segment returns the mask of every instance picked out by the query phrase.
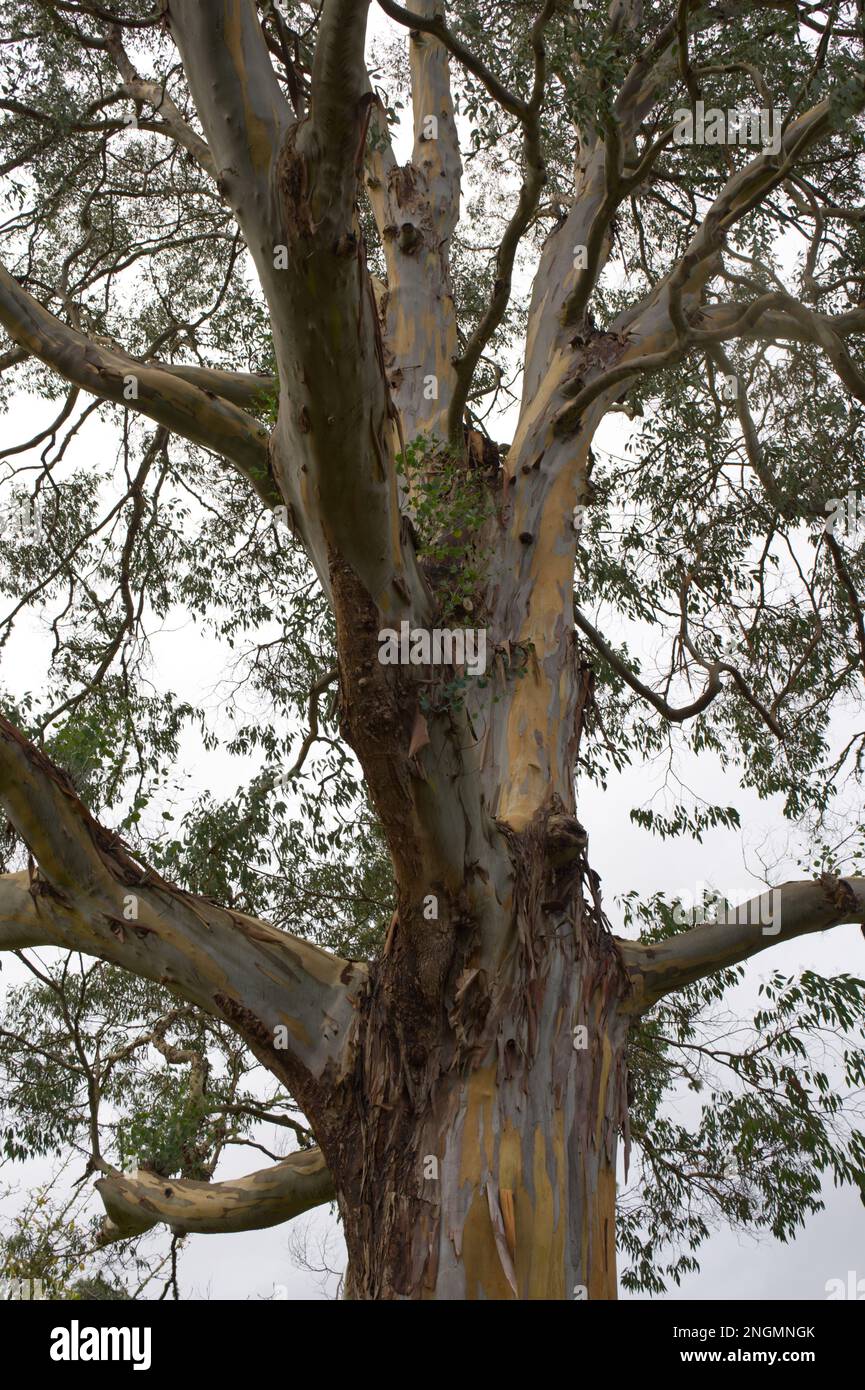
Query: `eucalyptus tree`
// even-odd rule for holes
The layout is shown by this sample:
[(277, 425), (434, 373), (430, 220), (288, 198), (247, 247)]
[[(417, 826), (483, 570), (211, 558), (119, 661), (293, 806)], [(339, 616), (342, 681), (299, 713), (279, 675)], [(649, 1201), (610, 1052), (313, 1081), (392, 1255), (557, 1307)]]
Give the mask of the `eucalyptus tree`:
[[(865, 919), (865, 879), (839, 870), (829, 842), (838, 783), (859, 777), (865, 732), (857, 730), (865, 656), (858, 494), (865, 392), (861, 109), (865, 106), (862, 3), (510, 0), (377, 0), (377, 45), (368, 46), (369, 0), (14, 1), (3, 10), (3, 385), (56, 403), (36, 435), (6, 448), (3, 633), (8, 716), (0, 726), (0, 795), (8, 816), (8, 871), (0, 881), (0, 948), (72, 952), (11, 995), (2, 1033), (8, 1158), (77, 1146), (107, 1208), (104, 1242), (131, 1241), (161, 1222), (178, 1234), (257, 1228), (335, 1200), (347, 1242), (351, 1298), (615, 1298), (618, 1158), (635, 1147), (646, 1187), (620, 1191), (618, 1229), (631, 1286), (658, 1290), (682, 1274), (714, 1216), (788, 1236), (819, 1202), (821, 1176), (865, 1184), (865, 1147), (844, 1093), (862, 1086), (862, 984), (851, 976), (774, 978), (746, 1047), (693, 1046), (698, 1019), (721, 1002), (750, 956), (801, 935)], [(721, 761), (812, 833), (816, 873), (702, 921), (661, 899), (624, 902), (639, 937), (613, 935), (578, 814), (580, 783), (636, 763), (694, 753)], [(237, 653), (231, 730), (152, 681), (151, 636), (178, 606)], [(259, 768), (233, 799), (204, 796), (174, 821), (184, 746), (194, 733)], [(272, 1116), (298, 1131), (300, 1148), (243, 1180), (213, 1181), (219, 1155)], [(649, 834), (696, 836), (739, 815), (685, 792), (631, 813)], [(44, 683), (13, 667), (17, 624), (38, 616), (53, 638)], [(693, 1128), (665, 1119), (663, 1093), (682, 1082), (711, 1092)], [(95, 416), (116, 427), (116, 462), (82, 449)], [(597, 432), (611, 413), (630, 421), (625, 456), (603, 450)], [(816, 1052), (827, 1035), (838, 1041), (834, 1072)], [(247, 1085), (253, 1063), (271, 1078), (266, 1096)], [(661, 1270), (659, 1250), (678, 1239), (681, 1254)]]

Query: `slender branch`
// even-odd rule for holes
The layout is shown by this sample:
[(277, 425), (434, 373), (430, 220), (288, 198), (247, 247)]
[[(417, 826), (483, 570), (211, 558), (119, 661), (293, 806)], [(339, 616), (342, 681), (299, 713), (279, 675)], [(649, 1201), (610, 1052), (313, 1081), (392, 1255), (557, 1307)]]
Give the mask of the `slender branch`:
[(841, 587), (849, 603), (863, 672), (865, 674), (865, 612), (854, 580), (847, 565), (843, 552), (834, 536), (828, 531), (824, 531), (822, 538), (830, 554)]
[[(732, 174), (706, 214), (683, 255), (670, 272), (663, 286), (656, 287), (645, 304), (632, 310), (632, 320), (647, 310), (660, 293), (667, 295), (670, 315), (676, 341), (662, 350), (619, 365), (586, 384), (580, 383), (574, 403), (560, 414), (556, 423), (557, 432), (568, 434), (576, 428), (585, 408), (612, 386), (642, 372), (653, 372), (676, 362), (689, 345), (712, 338), (711, 330), (697, 328), (687, 320), (682, 301), (683, 290), (696, 277), (705, 279), (731, 227), (766, 198), (771, 191), (786, 181), (800, 156), (834, 130), (833, 92), (829, 96), (786, 126), (777, 155), (766, 151)], [(791, 297), (776, 292), (765, 297), (768, 306), (776, 306), (783, 300), (787, 313), (803, 322), (816, 334), (842, 380), (858, 399), (865, 399), (865, 380), (855, 367), (842, 343)], [(563, 309), (565, 323), (573, 320), (576, 306), (587, 300), (585, 279), (580, 279)], [(848, 96), (847, 106), (858, 113), (865, 105), (865, 81), (857, 74), (858, 91)], [(750, 307), (741, 327), (761, 312)], [(608, 169), (606, 187), (612, 174)]]
[(218, 171), (207, 143), (198, 136), (184, 119), (176, 105), (161, 83), (142, 79), (125, 50), (119, 25), (113, 25), (109, 30), (106, 46), (116, 63), (124, 84), (117, 96), (150, 105), (163, 120), (166, 128), (177, 141), (213, 179), (217, 179)]
[(574, 606), (575, 623), (613, 669), (629, 687), (649, 703), (666, 719), (673, 722), (682, 722), (701, 713), (723, 689), (720, 679), (721, 667), (711, 667), (706, 685), (699, 697), (689, 705), (677, 708), (670, 705), (664, 698), (647, 686), (617, 654), (585, 616)]
[(378, 0), (379, 6), (390, 18), (414, 31), (431, 34), (441, 42), (463, 67), (478, 79), (490, 94), (508, 113), (522, 120), (527, 113), (527, 103), (504, 86), (484, 63), (474, 55), (462, 41), (448, 29), (444, 19), (440, 14), (428, 17), (399, 5), (393, 0)]
[(309, 729), (303, 740), (295, 762), (280, 780), (283, 784), (294, 779), (301, 771), (310, 750), (319, 737), (319, 697), (338, 679), (339, 673), (336, 668), (325, 674), (313, 684), (310, 690), (308, 704), (308, 715)]
[(774, 290), (748, 304), (720, 303), (704, 306), (700, 316), (703, 336), (698, 341), (720, 341), (738, 338), (749, 341), (778, 341), (819, 342), (822, 328), (842, 339), (850, 335), (865, 332), (865, 308), (852, 309), (836, 315), (827, 315), (798, 306), (801, 311), (796, 317), (780, 309), (791, 297)]
[(546, 171), (541, 138), (540, 121), (547, 71), (544, 32), (556, 10), (555, 0), (546, 0), (531, 29), (531, 44), (534, 56), (534, 78), (530, 100), (522, 106), (524, 176), (517, 205), (496, 253), (496, 274), (492, 298), (455, 366), (457, 381), (448, 414), (448, 437), (457, 446), (462, 444), (464, 415), (476, 368), (490, 340), (504, 318), (511, 295), (513, 267), (520, 241), (533, 219), (546, 181)]

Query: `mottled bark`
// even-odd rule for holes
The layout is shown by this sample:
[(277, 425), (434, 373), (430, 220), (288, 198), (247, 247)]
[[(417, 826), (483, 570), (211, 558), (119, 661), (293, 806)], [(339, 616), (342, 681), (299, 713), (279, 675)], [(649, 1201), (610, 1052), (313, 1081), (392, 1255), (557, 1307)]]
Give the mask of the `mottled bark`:
[(404, 968), (394, 944), (373, 973), (358, 1023), (356, 1068), (345, 1089), (346, 1129), (338, 1154), (332, 1154), (350, 1259), (349, 1291), (352, 1297), (376, 1299), (615, 1298), (615, 1180), (618, 1134), (626, 1128), (625, 1018), (620, 1007), (630, 990), (613, 942), (591, 900), (586, 901), (585, 837), (573, 819), (559, 813), (541, 817), (521, 835), (505, 834), (513, 870), (500, 903), (503, 954), (494, 975), (484, 969), (468, 923), (433, 1014), (435, 1042), (427, 1046), (423, 1001), (404, 998)]
[[(382, 333), (388, 384), (406, 442), (422, 434), (444, 436), (455, 383), (454, 363), (457, 352), (457, 329), (450, 274), (450, 241), (459, 217), (462, 168), (451, 92), (448, 53), (436, 39), (415, 31), (410, 41), (414, 136), (412, 159), (406, 166), (396, 165), (383, 112), (377, 105), (372, 113), (366, 187), (386, 256), (387, 283), (381, 303)], [(433, 14), (436, 0), (419, 0), (418, 12)]]

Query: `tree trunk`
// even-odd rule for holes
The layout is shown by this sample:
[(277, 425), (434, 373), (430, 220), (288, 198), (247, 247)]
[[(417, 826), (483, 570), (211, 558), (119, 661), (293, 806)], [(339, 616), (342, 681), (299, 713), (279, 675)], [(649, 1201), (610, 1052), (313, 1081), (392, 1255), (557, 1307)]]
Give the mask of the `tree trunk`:
[(509, 835), (514, 877), (501, 909), (502, 961), (495, 977), (471, 965), (472, 940), (463, 941), (454, 954), (440, 1011), (426, 1010), (419, 991), (405, 991), (406, 956), (397, 925), (361, 1004), (353, 1071), (340, 1104), (346, 1121), (328, 1161), (336, 1182), (349, 1254), (348, 1294), (359, 1299), (608, 1299), (616, 1297), (615, 1226), (617, 1133), (627, 1134), (626, 1015), (619, 1006), (628, 993), (627, 978), (595, 897), (585, 857), (585, 837), (575, 821), (554, 809), (519, 836)]

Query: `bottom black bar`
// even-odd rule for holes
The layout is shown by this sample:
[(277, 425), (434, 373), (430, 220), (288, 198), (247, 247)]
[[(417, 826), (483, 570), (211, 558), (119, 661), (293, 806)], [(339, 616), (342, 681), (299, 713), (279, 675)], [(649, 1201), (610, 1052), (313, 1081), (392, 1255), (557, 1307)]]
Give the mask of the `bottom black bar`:
[(0, 1364), (8, 1375), (8, 1355), (25, 1356), (29, 1372), (60, 1382), (71, 1373), (98, 1375), (102, 1366), (111, 1373), (222, 1375), (279, 1365), (298, 1367), (307, 1337), (311, 1357), (322, 1359), (321, 1333), (335, 1335), (324, 1344), (329, 1377), (342, 1356), (359, 1371), (367, 1354), (380, 1374), (377, 1348), (396, 1351), (396, 1345), (370, 1340), (384, 1333), (435, 1334), (423, 1353), (424, 1371), (430, 1372), (438, 1347), (445, 1362), (454, 1349), (441, 1333), (449, 1331), (488, 1353), (498, 1345), (504, 1358), (517, 1346), (536, 1360), (551, 1354), (597, 1358), (624, 1373), (631, 1364), (645, 1372), (664, 1373), (676, 1367), (686, 1375), (713, 1365), (735, 1371), (740, 1366), (760, 1365), (767, 1373), (802, 1366), (831, 1377), (858, 1363), (863, 1331), (862, 1310), (855, 1301), (745, 1303), (645, 1301), (508, 1305), (452, 1305), (437, 1314), (430, 1305), (318, 1303), (322, 1321), (311, 1328), (308, 1316), (287, 1315), (285, 1302), (62, 1302), (16, 1299), (0, 1302)]

